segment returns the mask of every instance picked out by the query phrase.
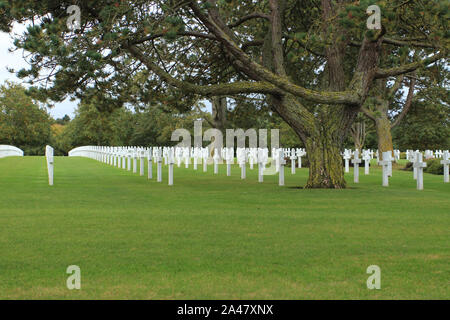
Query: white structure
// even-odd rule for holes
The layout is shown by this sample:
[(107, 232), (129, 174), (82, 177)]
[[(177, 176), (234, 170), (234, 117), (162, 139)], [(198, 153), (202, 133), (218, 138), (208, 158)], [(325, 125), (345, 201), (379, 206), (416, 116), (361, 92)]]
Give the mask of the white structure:
[(148, 170), (148, 179), (152, 179), (153, 177), (153, 173), (152, 162), (153, 164), (152, 157), (152, 148), (150, 148), (147, 150), (147, 154)]
[(162, 160), (163, 162), (162, 156), (160, 150), (158, 150), (156, 159), (157, 165), (157, 182), (162, 182)]
[(284, 186), (284, 166), (286, 162), (285, 161), (284, 156), (284, 152), (281, 148), (278, 152), (278, 156), (279, 172), (279, 186)]
[(423, 169), (428, 166), (427, 165), (426, 162), (423, 162), (423, 156), (421, 152), (416, 152), (414, 165), (413, 163), (414, 168), (417, 168), (417, 189), (419, 190), (423, 190)]
[(52, 147), (47, 145), (45, 151), (46, 160), (47, 164), (48, 174), (49, 185), (52, 186), (53, 186), (53, 182), (54, 164), (54, 151)]
[(444, 183), (449, 183), (449, 172), (450, 156), (449, 151), (445, 151), (442, 156), (443, 160), (440, 161), (441, 165), (442, 163), (444, 167)]
[(168, 172), (168, 185), (171, 186), (173, 185), (173, 173), (175, 160), (174, 157), (174, 151), (172, 148), (169, 150), (168, 157), (168, 167), (169, 165)]
[(349, 160), (351, 159), (352, 155), (352, 154), (351, 150), (347, 149), (346, 150), (345, 148), (343, 157), (345, 161), (345, 173), (348, 173), (349, 171)]
[(219, 153), (218, 149), (216, 147), (214, 150), (214, 154), (213, 158), (214, 162), (214, 174), (218, 174), (219, 170), (218, 172), (219, 160), (221, 159)]
[(365, 150), (364, 152), (363, 150), (363, 158), (365, 166), (365, 170), (364, 174), (367, 175), (369, 174), (370, 163), (372, 156), (371, 158), (371, 154), (369, 150)]
[(382, 157), (383, 155), (383, 160), (381, 161), (379, 161), (379, 163), (382, 167), (382, 185), (386, 187), (389, 186), (389, 166), (391, 165), (392, 161), (391, 152), (389, 151), (387, 152), (383, 152)]
[(295, 166), (296, 154), (294, 148), (293, 150), (292, 148), (290, 157), (291, 163), (291, 174), (295, 174), (296, 170), (295, 171), (296, 167)]
[(359, 150), (355, 150), (354, 154), (354, 158), (352, 161), (352, 162), (354, 166), (354, 183), (359, 183), (359, 164), (361, 163), (361, 159), (359, 159)]
[(24, 152), (20, 149), (16, 147), (8, 145), (0, 145), (0, 158), (12, 156), (16, 156), (23, 157)]

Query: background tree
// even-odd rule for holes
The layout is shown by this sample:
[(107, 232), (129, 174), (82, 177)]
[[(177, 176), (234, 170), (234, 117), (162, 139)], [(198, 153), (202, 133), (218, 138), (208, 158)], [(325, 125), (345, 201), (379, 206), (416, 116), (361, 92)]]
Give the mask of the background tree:
[[(374, 80), (397, 77), (447, 57), (448, 41), (448, 1), (435, 0), (425, 1), (373, 1), (315, 0), (219, 1), (170, 0), (162, 1), (79, 1), (82, 13), (81, 29), (75, 33), (67, 32), (65, 9), (57, 2), (39, 2), (28, 0), (3, 1), (0, 26), (8, 32), (12, 21), (35, 21), (22, 38), (15, 40), (16, 46), (30, 52), (31, 69), (18, 72), (20, 76), (38, 80), (43, 69), (51, 70), (48, 75), (54, 86), (33, 92), (43, 99), (62, 100), (68, 92), (78, 96), (95, 96), (100, 105), (108, 108), (119, 107), (129, 101), (163, 100), (181, 110), (189, 106), (200, 96), (204, 97), (260, 94), (266, 97), (270, 106), (295, 132), (305, 145), (311, 165), (307, 188), (345, 188), (345, 183), (340, 153), (345, 138), (356, 116), (373, 86)], [(396, 47), (402, 47), (411, 53), (406, 63), (386, 67), (380, 64), (380, 54), (383, 49), (396, 55)], [(382, 9), (382, 30), (366, 30), (366, 8), (376, 2)]]
[(26, 155), (40, 155), (44, 154), (46, 144), (49, 144), (51, 133), (51, 119), (47, 112), (32, 100), (26, 93), (26, 89), (19, 85), (11, 83), (7, 83), (4, 85), (0, 86), (0, 144), (6, 144), (15, 146), (23, 150)]
[(427, 77), (427, 81), (419, 83), (419, 90), (408, 114), (402, 122), (393, 130), (394, 146), (402, 150), (413, 149), (424, 150), (428, 149), (435, 150), (439, 149), (446, 150), (450, 148), (450, 103), (448, 70), (444, 72), (433, 72), (434, 76)]

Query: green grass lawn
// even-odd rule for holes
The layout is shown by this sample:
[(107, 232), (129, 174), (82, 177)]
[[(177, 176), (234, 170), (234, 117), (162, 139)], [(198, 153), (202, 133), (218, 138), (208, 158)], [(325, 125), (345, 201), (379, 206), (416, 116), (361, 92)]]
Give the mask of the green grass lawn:
[[(417, 191), (411, 172), (395, 170), (388, 189), (381, 186), (381, 169), (374, 167), (368, 177), (360, 168), (360, 184), (354, 184), (352, 174), (347, 174), (348, 190), (307, 190), (298, 188), (306, 183), (308, 169), (298, 169), (294, 176), (287, 167), (285, 175), (286, 186), (278, 187), (278, 176), (265, 176), (263, 185), (257, 182), (257, 170), (247, 170), (247, 180), (240, 180), (240, 167), (234, 166), (231, 177), (226, 177), (226, 165), (219, 166), (219, 175), (214, 175), (212, 166), (205, 172), (175, 167), (174, 186), (167, 186), (167, 168), (164, 168), (163, 184), (90, 159), (55, 157), (55, 186), (48, 186), (45, 159), (41, 157), (0, 158), (0, 299), (324, 299), (450, 299), (450, 184), (444, 184), (442, 176), (424, 174), (425, 191)], [(66, 286), (66, 267), (77, 264), (81, 269), (81, 290), (68, 290)], [(369, 265), (378, 265), (381, 269), (381, 290), (368, 290), (366, 269)]]

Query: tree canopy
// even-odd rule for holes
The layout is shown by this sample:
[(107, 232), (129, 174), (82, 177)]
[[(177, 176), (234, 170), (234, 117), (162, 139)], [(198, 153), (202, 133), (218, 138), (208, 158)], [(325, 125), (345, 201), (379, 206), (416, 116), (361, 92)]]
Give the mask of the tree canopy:
[[(448, 43), (449, 0), (414, 1), (278, 0), (251, 1), (219, 0), (196, 1), (192, 0), (130, 1), (86, 0), (77, 2), (81, 10), (80, 30), (68, 31), (65, 2), (58, 1), (2, 0), (0, 6), (3, 13), (0, 19), (0, 27), (7, 32), (14, 21), (33, 21), (26, 33), (14, 42), (16, 46), (29, 52), (30, 70), (19, 70), (19, 76), (35, 81), (43, 77), (52, 79), (51, 85), (32, 92), (42, 99), (62, 100), (66, 94), (73, 94), (83, 99), (95, 99), (97, 109), (109, 109), (121, 106), (125, 103), (144, 104), (157, 100), (180, 110), (189, 108), (199, 96), (205, 97), (256, 94), (266, 97), (272, 111), (276, 112), (294, 131), (306, 146), (311, 166), (307, 187), (344, 188), (345, 184), (339, 151), (355, 118), (377, 80), (396, 77), (422, 68), (447, 57)], [(381, 8), (381, 30), (367, 29), (367, 8), (374, 3)]]
[(44, 154), (45, 145), (50, 141), (51, 133), (51, 119), (47, 112), (32, 100), (26, 93), (26, 89), (19, 85), (11, 83), (7, 83), (4, 85), (0, 86), (0, 144), (6, 144), (15, 146), (23, 150), (26, 155)]

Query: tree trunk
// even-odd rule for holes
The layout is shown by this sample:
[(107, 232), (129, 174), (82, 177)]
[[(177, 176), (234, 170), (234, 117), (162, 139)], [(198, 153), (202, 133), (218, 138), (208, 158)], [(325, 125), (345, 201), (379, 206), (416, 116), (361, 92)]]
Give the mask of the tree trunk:
[(357, 113), (355, 109), (349, 107), (339, 106), (324, 106), (319, 113), (314, 116), (306, 112), (302, 112), (303, 107), (299, 103), (293, 96), (288, 95), (281, 98), (272, 97), (271, 101), (274, 108), (278, 113), (293, 129), (305, 145), (309, 162), (309, 178), (305, 188), (326, 188), (341, 189), (346, 187), (346, 183), (344, 177), (344, 171), (340, 152), (342, 148), (342, 144)]
[(354, 142), (355, 148), (361, 152), (364, 145), (366, 134), (365, 127), (365, 123), (366, 122), (362, 121), (361, 122), (357, 122), (353, 123), (353, 124), (350, 131)]
[(212, 118), (214, 126), (214, 127), (222, 132), (222, 134), (225, 134), (226, 125), (227, 117), (227, 102), (226, 97), (214, 97), (211, 99), (212, 107)]
[(305, 144), (309, 161), (309, 177), (306, 188), (328, 188), (341, 189), (346, 187), (346, 183), (344, 177), (344, 172), (342, 162), (342, 158), (340, 154), (341, 146), (341, 135), (336, 130), (328, 131), (321, 130), (316, 134), (308, 138)]
[(381, 116), (376, 118), (375, 122), (378, 139), (378, 149), (380, 156), (383, 152), (392, 151), (393, 151), (393, 145), (391, 131), (391, 123), (387, 116), (388, 115), (382, 114)]

